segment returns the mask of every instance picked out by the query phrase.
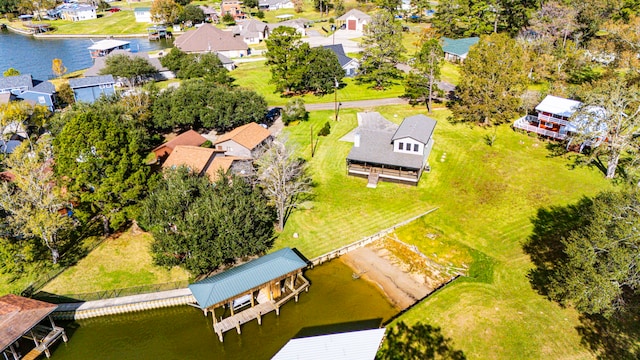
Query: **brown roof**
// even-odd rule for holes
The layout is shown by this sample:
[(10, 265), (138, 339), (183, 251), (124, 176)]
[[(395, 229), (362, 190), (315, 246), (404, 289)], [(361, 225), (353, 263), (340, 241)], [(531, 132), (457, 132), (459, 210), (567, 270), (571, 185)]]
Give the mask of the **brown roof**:
[(218, 144), (228, 140), (232, 140), (246, 148), (252, 150), (260, 144), (270, 136), (269, 131), (260, 125), (254, 122), (247, 124), (239, 127), (219, 137), (214, 144)]
[(241, 157), (225, 156), (219, 156), (214, 159), (206, 170), (207, 175), (212, 182), (216, 181), (219, 171), (221, 170), (226, 173), (231, 167), (234, 161), (241, 160), (247, 160)]
[(11, 294), (0, 297), (0, 351), (6, 349), (24, 334), (31, 329), (57, 308), (57, 305), (56, 305)]
[(210, 24), (204, 24), (197, 29), (188, 31), (176, 38), (174, 45), (181, 50), (185, 52), (213, 52), (220, 51), (243, 50), (247, 50), (248, 46), (241, 38), (233, 36), (233, 32), (223, 31)]
[(167, 148), (172, 150), (179, 145), (200, 146), (208, 140), (202, 136), (194, 130), (189, 130), (180, 134), (171, 140), (153, 149), (153, 153), (163, 148)]
[(209, 148), (205, 148), (193, 146), (178, 145), (173, 150), (162, 166), (164, 168), (178, 167), (184, 165), (191, 169), (190, 170), (199, 174), (207, 168), (216, 150)]

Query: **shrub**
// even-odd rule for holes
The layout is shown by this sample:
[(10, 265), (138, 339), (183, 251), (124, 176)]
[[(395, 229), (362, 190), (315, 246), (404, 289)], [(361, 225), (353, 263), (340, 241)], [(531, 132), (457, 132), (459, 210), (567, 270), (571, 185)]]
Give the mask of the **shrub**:
[(282, 117), (283, 123), (286, 125), (294, 121), (304, 121), (308, 120), (308, 113), (305, 107), (304, 100), (301, 98), (296, 98), (289, 101), (283, 110)]
[(331, 127), (329, 122), (327, 121), (322, 129), (318, 132), (318, 136), (328, 136), (330, 133), (330, 127)]
[(264, 19), (265, 15), (264, 11), (260, 10), (256, 13), (256, 17), (260, 19)]

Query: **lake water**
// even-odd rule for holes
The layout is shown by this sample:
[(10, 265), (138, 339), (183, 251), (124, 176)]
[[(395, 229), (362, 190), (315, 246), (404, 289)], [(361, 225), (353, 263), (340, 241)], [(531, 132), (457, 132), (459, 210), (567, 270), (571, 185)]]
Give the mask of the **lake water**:
[[(87, 68), (92, 65), (92, 60), (87, 49), (92, 43), (92, 39), (37, 39), (32, 37), (16, 34), (5, 30), (0, 32), (0, 74), (12, 66), (23, 74), (31, 74), (34, 79), (47, 80), (53, 76), (52, 67), (52, 60), (59, 57), (70, 72)], [(172, 46), (164, 40), (151, 42), (144, 38), (122, 39), (131, 42), (131, 48), (135, 50), (144, 51), (156, 50)], [(95, 37), (94, 41), (102, 40)]]
[(376, 327), (383, 321), (390, 319), (397, 312), (377, 288), (362, 279), (353, 279), (351, 269), (337, 259), (306, 272), (305, 276), (311, 281), (309, 293), (301, 293), (298, 304), (292, 300), (282, 307), (277, 317), (274, 311), (263, 317), (261, 327), (255, 320), (242, 326), (242, 334), (238, 335), (234, 330), (225, 333), (224, 342), (220, 343), (212, 328), (211, 315), (205, 318), (201, 310), (188, 306), (177, 307), (89, 319), (63, 324), (70, 338), (68, 343), (58, 345), (52, 353), (52, 360), (87, 359), (217, 359), (223, 360), (248, 359), (269, 359), (290, 339), (301, 332), (307, 335), (317, 331), (319, 326), (330, 325), (330, 329), (322, 328), (320, 332), (326, 333), (338, 330), (354, 330), (354, 321), (359, 325), (366, 324)]

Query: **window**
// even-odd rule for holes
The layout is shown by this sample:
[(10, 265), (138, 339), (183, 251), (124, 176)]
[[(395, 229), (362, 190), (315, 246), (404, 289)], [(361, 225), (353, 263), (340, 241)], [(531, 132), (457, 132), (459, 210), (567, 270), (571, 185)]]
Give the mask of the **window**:
[(38, 96), (38, 102), (41, 104), (45, 104), (45, 97), (43, 96)]
[(398, 150), (403, 150), (404, 148), (404, 144), (401, 142), (399, 142), (398, 148), (400, 149)]
[(419, 150), (419, 146), (418, 144), (414, 144), (413, 149), (414, 152), (418, 152)]

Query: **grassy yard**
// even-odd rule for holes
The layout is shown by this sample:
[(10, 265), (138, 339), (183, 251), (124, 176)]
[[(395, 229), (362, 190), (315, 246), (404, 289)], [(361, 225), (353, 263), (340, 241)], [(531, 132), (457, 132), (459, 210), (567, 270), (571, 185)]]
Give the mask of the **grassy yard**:
[[(264, 96), (269, 106), (284, 105), (289, 101), (289, 98), (283, 97), (279, 93), (275, 93), (275, 86), (269, 82), (271, 78), (271, 73), (263, 60), (257, 62), (241, 63), (238, 67), (229, 74), (236, 79), (235, 84), (255, 91)], [(384, 91), (380, 91), (369, 88), (368, 85), (359, 85), (351, 78), (344, 78), (342, 82), (346, 85), (338, 90), (338, 101), (349, 101), (386, 98), (401, 96), (404, 92), (404, 87), (400, 84), (395, 85)], [(303, 96), (305, 103), (332, 103), (334, 100), (334, 93), (323, 96), (307, 95)]]
[(149, 249), (152, 238), (150, 234), (139, 231), (135, 233), (130, 230), (118, 236), (108, 239), (88, 255), (44, 287), (42, 291), (57, 294), (76, 294), (144, 285), (165, 283), (188, 280), (190, 275), (185, 271), (177, 267), (170, 270), (153, 265)]
[[(445, 119), (449, 112), (443, 110), (433, 114), (439, 121), (434, 137), (436, 142), (431, 157), (432, 172), (424, 175), (418, 187), (383, 183), (376, 189), (366, 189), (366, 180), (346, 176), (345, 157), (352, 145), (337, 140), (356, 126), (355, 111), (344, 111), (338, 123), (332, 122), (331, 135), (320, 140), (315, 158), (310, 159), (309, 133), (312, 125), (315, 133), (331, 116), (331, 112), (313, 112), (310, 121), (287, 129), (291, 141), (299, 145), (300, 154), (310, 161), (310, 168), (316, 183), (315, 198), (293, 214), (277, 242), (277, 247), (289, 246), (296, 247), (308, 257), (313, 257), (366, 236), (433, 207), (440, 207), (437, 211), (422, 219), (424, 227), (404, 239), (418, 246), (423, 253), (444, 256), (452, 247), (462, 249), (473, 257), (468, 277), (460, 279), (403, 315), (400, 319), (410, 322), (423, 321), (442, 327), (445, 334), (471, 359), (558, 358), (588, 358), (592, 355), (581, 345), (576, 326), (580, 325), (577, 312), (562, 308), (533, 291), (526, 276), (532, 265), (520, 247), (532, 230), (530, 219), (540, 207), (566, 204), (611, 186), (598, 171), (586, 168), (570, 168), (568, 158), (551, 156), (544, 142), (528, 135), (515, 133), (506, 125), (497, 129), (497, 140), (491, 148), (483, 139), (491, 131), (462, 125), (451, 125)], [(417, 111), (406, 107), (387, 107), (380, 110), (387, 118), (398, 122)], [(429, 241), (424, 238), (425, 233), (436, 234), (438, 242)]]

